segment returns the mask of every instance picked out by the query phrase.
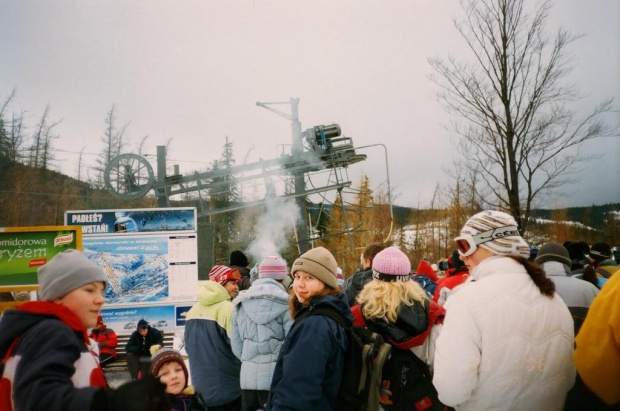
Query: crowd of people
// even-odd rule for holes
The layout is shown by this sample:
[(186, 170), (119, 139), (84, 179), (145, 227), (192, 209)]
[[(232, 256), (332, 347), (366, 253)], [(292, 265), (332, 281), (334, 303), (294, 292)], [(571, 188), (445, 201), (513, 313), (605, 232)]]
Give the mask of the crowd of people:
[[(620, 406), (620, 268), (608, 243), (546, 243), (536, 250), (523, 239), (513, 217), (500, 211), (483, 211), (469, 218), (455, 240), (455, 251), (438, 265), (422, 260), (413, 271), (409, 257), (399, 248), (380, 243), (367, 244), (360, 256), (360, 268), (345, 280), (333, 254), (324, 247), (313, 248), (299, 256), (290, 266), (280, 256), (267, 256), (250, 270), (248, 258), (239, 250), (232, 252), (229, 265), (216, 265), (210, 270), (209, 280), (198, 282), (197, 302), (186, 314), (185, 341), (190, 370), (178, 351), (163, 346), (162, 334), (142, 320), (127, 345), (127, 362), (133, 380), (115, 390), (108, 388), (100, 365), (114, 360), (117, 338), (99, 316), (108, 279), (102, 270), (78, 251), (64, 251), (38, 270), (41, 301), (25, 302), (0, 318), (0, 352), (3, 356), (0, 409), (33, 410), (45, 405), (48, 409), (103, 410), (122, 409), (247, 411), (262, 410), (333, 410), (343, 378), (351, 327), (362, 327), (378, 335), (391, 346), (392, 356), (412, 355), (427, 366), (441, 407), (462, 410), (512, 410), (613, 409)], [(382, 387), (379, 403), (372, 409), (397, 410), (419, 407), (397, 401), (389, 384)]]

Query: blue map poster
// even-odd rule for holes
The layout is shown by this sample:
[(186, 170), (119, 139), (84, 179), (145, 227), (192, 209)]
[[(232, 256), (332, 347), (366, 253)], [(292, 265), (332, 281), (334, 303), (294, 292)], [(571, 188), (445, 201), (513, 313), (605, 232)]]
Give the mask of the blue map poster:
[(105, 291), (106, 304), (121, 304), (153, 302), (193, 301), (195, 297), (197, 282), (197, 246), (195, 234), (169, 236), (165, 235), (132, 236), (114, 237), (105, 236), (97, 237), (84, 237), (83, 242), (83, 251), (87, 257), (102, 267), (106, 273), (109, 285)]

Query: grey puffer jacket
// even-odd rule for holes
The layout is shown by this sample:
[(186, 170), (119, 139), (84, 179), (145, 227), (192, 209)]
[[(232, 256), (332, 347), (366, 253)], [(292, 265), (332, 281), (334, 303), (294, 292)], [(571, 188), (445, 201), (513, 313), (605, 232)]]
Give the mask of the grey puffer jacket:
[(242, 361), (240, 384), (242, 390), (269, 390), (276, 362), (283, 342), (292, 324), (288, 307), (288, 296), (283, 285), (272, 279), (266, 278), (256, 280), (249, 289), (241, 292), (234, 301), (231, 342), (233, 353)]
[(568, 307), (589, 307), (594, 299), (599, 293), (599, 289), (589, 282), (572, 277), (569, 267), (559, 262), (551, 261), (543, 262), (543, 268), (546, 274), (555, 284), (557, 293), (562, 299)]

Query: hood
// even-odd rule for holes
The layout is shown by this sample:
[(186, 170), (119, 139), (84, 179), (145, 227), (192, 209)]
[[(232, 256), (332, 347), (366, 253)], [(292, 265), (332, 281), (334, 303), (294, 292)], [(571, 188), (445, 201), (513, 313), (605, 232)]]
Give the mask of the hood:
[(20, 304), (16, 309), (5, 311), (0, 319), (0, 328), (2, 332), (0, 335), (0, 352), (2, 356), (4, 355), (15, 338), (23, 335), (26, 331), (40, 322), (47, 319), (58, 319), (66, 324), (78, 333), (80, 333), (85, 343), (89, 343), (89, 339), (87, 333), (80, 320), (71, 310), (61, 305), (46, 301), (35, 301)]
[(422, 274), (426, 276), (430, 279), (435, 282), (437, 282), (437, 276), (429, 262), (425, 260), (421, 260), (416, 270), (417, 275), (418, 274)]
[[(322, 306), (329, 307), (337, 311), (344, 319), (353, 323), (353, 318), (348, 300), (344, 293), (340, 293), (338, 296), (334, 296), (328, 295), (325, 296), (312, 298), (309, 306), (313, 307), (317, 307)], [(308, 309), (307, 307), (299, 310), (296, 317), (304, 313)], [(300, 304), (297, 303), (299, 308)]]
[(560, 276), (565, 277), (571, 275), (570, 268), (566, 265), (562, 263), (554, 261), (547, 261), (542, 264), (543, 269), (547, 276)]
[(264, 324), (272, 322), (274, 319), (280, 317), (288, 311), (288, 302), (289, 296), (282, 285), (270, 278), (256, 280), (248, 290), (241, 291), (233, 302), (235, 310), (238, 310), (242, 305), (247, 316), (256, 324)]
[(446, 277), (450, 277), (459, 274), (469, 274), (469, 272), (468, 268), (464, 265), (463, 266), (456, 268), (449, 268), (446, 272)]
[[(397, 322), (393, 324), (380, 320), (365, 320), (368, 329), (386, 337), (392, 345), (400, 349), (407, 349), (424, 344), (432, 328), (436, 324), (442, 324), (445, 316), (445, 309), (434, 301), (430, 300), (425, 300), (424, 305), (417, 301), (411, 306), (400, 305), (398, 315)], [(361, 307), (357, 306), (353, 308), (361, 311)]]
[(484, 260), (471, 270), (471, 276), (473, 280), (478, 281), (489, 275), (501, 275), (507, 272), (517, 273), (518, 272), (526, 273), (525, 267), (508, 256), (499, 255), (495, 255)]
[(231, 298), (227, 290), (223, 286), (216, 282), (210, 280), (201, 283), (198, 290), (197, 295), (197, 302), (204, 306), (209, 306), (220, 302), (226, 300), (230, 300)]

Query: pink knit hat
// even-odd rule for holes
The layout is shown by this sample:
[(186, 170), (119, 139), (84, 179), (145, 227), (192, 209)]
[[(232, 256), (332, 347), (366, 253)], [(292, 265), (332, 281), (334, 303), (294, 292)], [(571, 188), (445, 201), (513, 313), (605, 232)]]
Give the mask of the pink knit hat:
[(275, 280), (284, 280), (288, 275), (288, 270), (286, 264), (284, 260), (276, 256), (267, 256), (260, 264), (258, 268), (258, 278), (271, 278)]
[(372, 262), (373, 278), (378, 280), (391, 282), (392, 281), (406, 281), (410, 280), (411, 263), (406, 255), (397, 248), (392, 246), (380, 251), (375, 257)]
[(337, 269), (336, 276), (338, 284), (342, 286), (343, 285), (345, 280), (344, 277), (342, 270), (339, 266)]

